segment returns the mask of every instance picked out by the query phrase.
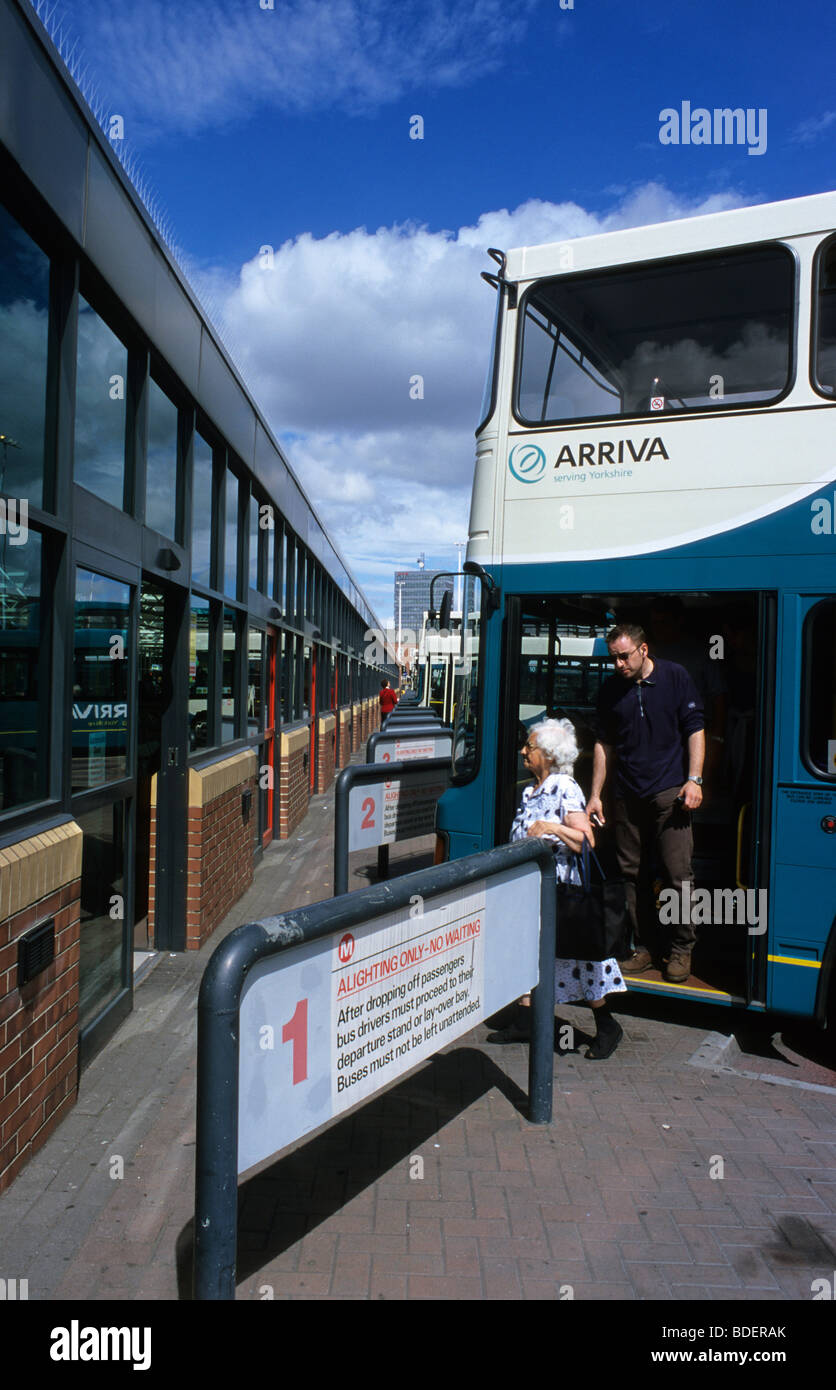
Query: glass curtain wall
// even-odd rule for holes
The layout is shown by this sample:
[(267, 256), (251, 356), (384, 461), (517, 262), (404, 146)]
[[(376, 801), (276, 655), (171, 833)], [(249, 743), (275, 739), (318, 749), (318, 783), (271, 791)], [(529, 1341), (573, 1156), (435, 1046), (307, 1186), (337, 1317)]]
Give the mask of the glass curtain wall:
[(83, 297), (79, 296), (76, 398), (73, 480), (116, 508), (123, 508), (125, 483), (126, 391), (128, 376), (128, 350)]

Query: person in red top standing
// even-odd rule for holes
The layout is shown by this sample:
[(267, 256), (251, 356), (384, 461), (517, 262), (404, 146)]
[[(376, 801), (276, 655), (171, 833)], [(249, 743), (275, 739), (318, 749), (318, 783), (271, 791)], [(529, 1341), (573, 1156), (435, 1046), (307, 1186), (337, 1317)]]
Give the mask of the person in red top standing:
[(391, 713), (398, 701), (396, 693), (390, 688), (388, 679), (384, 679), (381, 683), (381, 687), (379, 697), (381, 717), (383, 720)]

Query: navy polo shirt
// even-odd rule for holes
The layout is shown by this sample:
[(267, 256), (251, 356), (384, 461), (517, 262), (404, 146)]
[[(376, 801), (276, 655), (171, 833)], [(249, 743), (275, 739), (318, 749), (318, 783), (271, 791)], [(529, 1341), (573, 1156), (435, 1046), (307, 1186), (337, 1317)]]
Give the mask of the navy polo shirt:
[(617, 756), (616, 794), (649, 797), (675, 785), (683, 785), (689, 773), (687, 737), (705, 727), (703, 701), (689, 673), (677, 663), (657, 658), (649, 677), (640, 681), (626, 680), (617, 673), (607, 679), (601, 687), (598, 705), (599, 736), (602, 742), (613, 747)]

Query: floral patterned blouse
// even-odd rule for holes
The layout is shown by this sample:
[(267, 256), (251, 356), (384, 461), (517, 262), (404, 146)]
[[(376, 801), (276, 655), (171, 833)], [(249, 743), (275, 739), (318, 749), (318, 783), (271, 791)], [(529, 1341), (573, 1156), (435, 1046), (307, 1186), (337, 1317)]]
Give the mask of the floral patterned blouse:
[[(521, 804), (511, 828), (510, 842), (526, 840), (529, 827), (537, 820), (562, 822), (568, 812), (585, 810), (586, 804), (580, 786), (569, 774), (553, 773), (547, 776), (539, 787), (529, 786), (523, 790)], [(574, 855), (564, 841), (555, 836), (543, 836), (554, 843), (556, 877), (558, 881), (580, 884), (581, 880)]]
[[(527, 829), (537, 820), (561, 822), (569, 811), (585, 811), (586, 805), (581, 788), (571, 776), (564, 774), (549, 774), (538, 788), (531, 786), (524, 788), (521, 804), (512, 826), (510, 840), (517, 841), (527, 838)], [(557, 957), (555, 964), (555, 1001), (558, 1005), (581, 1001), (592, 1002), (603, 998), (609, 993), (626, 991), (617, 961), (613, 957), (603, 961), (584, 961)], [(564, 842), (556, 837), (543, 836), (554, 842), (556, 878), (559, 882), (581, 883), (574, 854)]]

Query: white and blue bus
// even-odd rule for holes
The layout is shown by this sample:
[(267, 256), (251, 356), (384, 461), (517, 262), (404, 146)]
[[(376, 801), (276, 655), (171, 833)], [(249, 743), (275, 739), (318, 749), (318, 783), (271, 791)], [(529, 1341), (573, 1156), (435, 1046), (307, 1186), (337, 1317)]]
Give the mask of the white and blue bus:
[[(650, 635), (650, 653), (685, 664), (705, 695), (708, 750), (704, 804), (694, 818), (694, 891), (736, 910), (701, 926), (690, 979), (669, 984), (654, 970), (629, 981), (632, 989), (825, 1019), (832, 999), (836, 937), (836, 192), (524, 249), (492, 253), (499, 272), (485, 275), (498, 295), (494, 346), (477, 440), (466, 572), (462, 669), (457, 686), (453, 784), (439, 805), (438, 827), (447, 857), (456, 858), (506, 841), (519, 793), (521, 728), (541, 715), (569, 715), (583, 748), (576, 772), (587, 794), (597, 690), (609, 672), (604, 634), (617, 621), (639, 622)], [(749, 902), (766, 906), (755, 923)]]
[(425, 611), (416, 658), (418, 677), (418, 705), (438, 714), (444, 724), (453, 724), (456, 677), (461, 657), (461, 614), (450, 613), (443, 628), (439, 629)]

